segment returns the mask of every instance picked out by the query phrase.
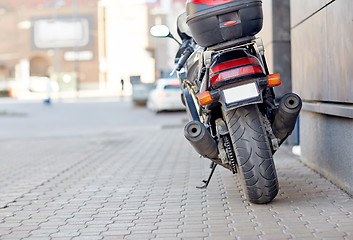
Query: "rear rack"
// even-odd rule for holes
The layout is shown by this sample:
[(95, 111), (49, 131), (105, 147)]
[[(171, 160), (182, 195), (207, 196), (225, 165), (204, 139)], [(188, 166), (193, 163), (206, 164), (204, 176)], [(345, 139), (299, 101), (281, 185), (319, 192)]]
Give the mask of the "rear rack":
[(240, 38), (215, 45), (207, 48), (207, 50), (212, 51), (220, 51), (231, 48), (236, 48), (241, 46), (253, 44), (253, 41), (256, 39), (255, 36), (245, 36), (247, 37)]

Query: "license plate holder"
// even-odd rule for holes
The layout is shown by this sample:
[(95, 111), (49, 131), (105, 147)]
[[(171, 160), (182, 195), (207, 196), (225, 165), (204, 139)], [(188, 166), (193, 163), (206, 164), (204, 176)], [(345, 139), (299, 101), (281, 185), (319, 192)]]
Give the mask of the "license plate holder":
[(238, 86), (233, 87), (222, 90), (223, 100), (227, 107), (232, 106), (239, 105), (243, 105), (246, 103), (260, 102), (261, 98), (258, 87), (255, 81), (251, 83), (249, 83)]

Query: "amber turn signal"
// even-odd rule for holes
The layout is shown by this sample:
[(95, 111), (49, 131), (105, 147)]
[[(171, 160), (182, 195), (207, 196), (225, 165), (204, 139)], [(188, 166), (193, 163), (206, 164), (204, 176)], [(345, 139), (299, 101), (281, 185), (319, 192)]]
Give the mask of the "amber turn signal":
[(273, 87), (273, 86), (277, 86), (281, 84), (281, 81), (280, 74), (278, 73), (274, 74), (267, 75), (268, 86)]
[(206, 91), (197, 95), (199, 102), (201, 105), (205, 105), (213, 101), (212, 97), (209, 91)]

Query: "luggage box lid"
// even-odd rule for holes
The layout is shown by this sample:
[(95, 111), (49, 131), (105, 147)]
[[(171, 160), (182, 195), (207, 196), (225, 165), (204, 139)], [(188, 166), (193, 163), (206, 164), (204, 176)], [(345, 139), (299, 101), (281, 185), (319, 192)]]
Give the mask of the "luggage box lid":
[(187, 15), (186, 22), (188, 22), (194, 18), (197, 17), (202, 17), (202, 15), (206, 15), (203, 17), (206, 17), (214, 12), (225, 11), (230, 11), (229, 7), (230, 8), (234, 8), (239, 9), (243, 7), (245, 7), (249, 4), (257, 3), (261, 3), (262, 5), (262, 0), (187, 0), (186, 7), (186, 11)]

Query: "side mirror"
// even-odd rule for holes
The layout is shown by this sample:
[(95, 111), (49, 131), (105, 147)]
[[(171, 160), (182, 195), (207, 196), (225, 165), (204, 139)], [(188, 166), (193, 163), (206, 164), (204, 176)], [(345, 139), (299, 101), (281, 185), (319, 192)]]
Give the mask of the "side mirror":
[(170, 38), (174, 40), (180, 45), (182, 44), (171, 34), (171, 33), (169, 29), (166, 25), (155, 25), (150, 28), (150, 34), (155, 37), (166, 38)]
[(150, 34), (155, 37), (159, 37), (163, 38), (165, 37), (169, 37), (171, 33), (170, 32), (169, 28), (165, 25), (155, 25), (150, 28)]

